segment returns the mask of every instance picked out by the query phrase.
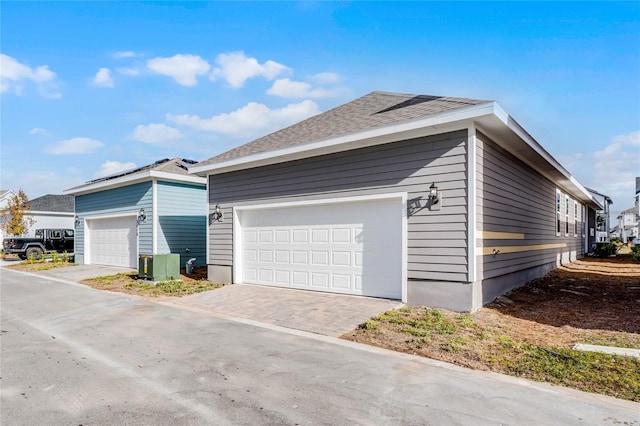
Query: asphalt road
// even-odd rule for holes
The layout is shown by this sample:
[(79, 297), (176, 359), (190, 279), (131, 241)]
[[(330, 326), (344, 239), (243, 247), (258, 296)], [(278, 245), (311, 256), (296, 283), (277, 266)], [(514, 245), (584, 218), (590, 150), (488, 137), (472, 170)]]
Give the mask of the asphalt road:
[(5, 425), (237, 425), (355, 425), (455, 425), (598, 425), (615, 424), (640, 425), (640, 404), (526, 381), (496, 374), (466, 370), (451, 365), (320, 336), (253, 325), (187, 309), (146, 302), (123, 295), (98, 291), (76, 284), (0, 269), (1, 333), (0, 424)]

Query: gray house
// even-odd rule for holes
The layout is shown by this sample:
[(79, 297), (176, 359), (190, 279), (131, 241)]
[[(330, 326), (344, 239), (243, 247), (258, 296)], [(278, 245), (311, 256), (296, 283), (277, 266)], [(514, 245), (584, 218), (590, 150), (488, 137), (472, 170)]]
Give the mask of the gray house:
[(33, 221), (28, 234), (34, 237), (36, 229), (47, 228), (73, 229), (74, 225), (74, 197), (70, 195), (47, 194), (43, 196), (30, 200), (31, 208), (25, 215), (30, 217)]
[(584, 255), (587, 219), (602, 207), (549, 153), (494, 101), (375, 92), (189, 167), (189, 172), (207, 178), (209, 207), (207, 259), (209, 278), (214, 280), (398, 299), (406, 302), (466, 311), (477, 309), (504, 292)]
[(204, 264), (206, 249), (206, 179), (188, 174), (188, 167), (197, 162), (178, 158), (161, 160), (146, 166), (90, 181), (80, 186), (66, 190), (64, 194), (75, 195), (75, 250), (77, 263), (107, 265), (137, 268), (139, 254), (180, 254), (181, 265), (194, 256), (199, 264)]

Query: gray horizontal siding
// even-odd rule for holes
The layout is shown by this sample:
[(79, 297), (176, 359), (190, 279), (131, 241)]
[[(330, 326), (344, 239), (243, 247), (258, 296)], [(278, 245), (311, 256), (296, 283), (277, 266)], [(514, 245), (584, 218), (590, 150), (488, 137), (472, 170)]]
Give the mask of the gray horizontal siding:
[(157, 253), (172, 253), (180, 255), (180, 263), (183, 267), (189, 259), (196, 258), (196, 265), (204, 265), (206, 261), (206, 188), (202, 186), (170, 182), (157, 181), (157, 210), (158, 218)]
[(418, 200), (424, 205), (431, 183), (435, 181), (444, 198), (441, 211), (418, 210), (408, 217), (408, 275), (410, 279), (431, 280), (468, 281), (467, 250), (466, 130), (427, 138), (422, 138), (246, 170), (209, 176), (209, 211), (219, 203), (224, 213), (224, 222), (212, 224), (209, 229), (209, 265), (233, 266), (233, 245), (232, 241), (233, 223), (232, 210), (234, 206), (377, 194), (393, 192), (408, 192), (408, 198)]
[[(572, 224), (569, 236), (556, 236), (556, 185), (524, 163), (499, 147), (480, 132), (477, 139), (477, 227), (479, 231), (506, 232), (524, 234), (524, 240), (516, 239), (486, 239), (478, 238), (477, 245), (481, 247), (507, 248), (526, 246), (552, 244), (566, 244), (566, 248), (551, 248), (493, 255), (478, 256), (478, 279), (486, 279), (552, 263), (568, 261), (570, 252), (581, 258), (583, 242), (581, 224), (578, 237), (574, 237)], [(581, 206), (578, 219), (581, 220)], [(564, 213), (564, 195), (562, 208)], [(573, 221), (573, 210), (570, 215)]]
[[(138, 253), (152, 253), (152, 192), (151, 181), (136, 184), (83, 195), (75, 196), (75, 211), (77, 216), (83, 220), (103, 216), (115, 216), (129, 214), (137, 214), (140, 208), (144, 208), (147, 218), (146, 223), (140, 224), (138, 228)], [(84, 257), (84, 226), (76, 227), (75, 242), (75, 251)]]

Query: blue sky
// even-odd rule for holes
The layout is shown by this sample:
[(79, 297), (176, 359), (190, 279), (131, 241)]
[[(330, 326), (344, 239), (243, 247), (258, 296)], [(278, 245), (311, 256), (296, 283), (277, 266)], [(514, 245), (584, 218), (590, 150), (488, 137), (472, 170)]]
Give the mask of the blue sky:
[(640, 176), (640, 2), (534, 3), (512, 2), (339, 2), (1, 2), (1, 189), (24, 189), (30, 197), (59, 192), (100, 176), (172, 156), (202, 160), (375, 90), (495, 100), (584, 185), (613, 196), (615, 212), (634, 205), (635, 176)]

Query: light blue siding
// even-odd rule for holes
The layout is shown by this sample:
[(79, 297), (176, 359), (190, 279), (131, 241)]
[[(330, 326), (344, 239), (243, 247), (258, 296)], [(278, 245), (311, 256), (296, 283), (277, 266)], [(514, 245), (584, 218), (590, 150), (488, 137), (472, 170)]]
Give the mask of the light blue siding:
[(159, 181), (157, 185), (157, 207), (158, 218), (157, 237), (157, 250), (158, 254), (169, 253), (180, 254), (180, 262), (182, 267), (191, 258), (196, 258), (196, 265), (206, 265), (206, 218), (207, 206), (205, 186)]
[[(137, 214), (140, 208), (144, 208), (147, 218), (145, 223), (138, 225), (138, 253), (152, 253), (152, 187), (151, 182), (145, 182), (83, 195), (76, 195), (75, 200), (75, 213), (82, 221), (96, 217), (124, 215), (129, 214)], [(76, 262), (84, 264), (84, 226), (82, 225), (76, 228), (75, 240)]]

